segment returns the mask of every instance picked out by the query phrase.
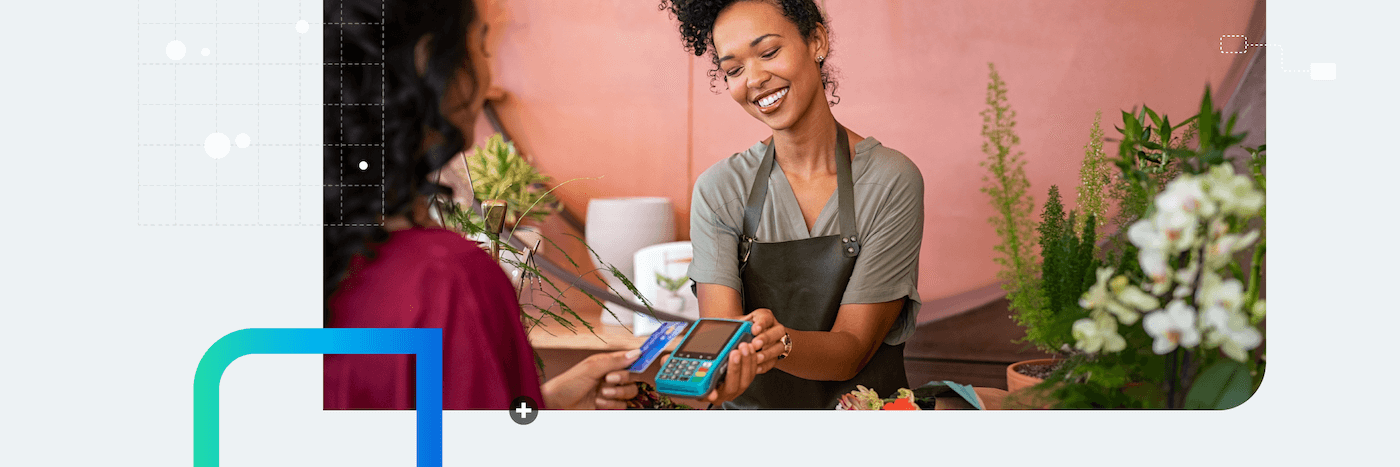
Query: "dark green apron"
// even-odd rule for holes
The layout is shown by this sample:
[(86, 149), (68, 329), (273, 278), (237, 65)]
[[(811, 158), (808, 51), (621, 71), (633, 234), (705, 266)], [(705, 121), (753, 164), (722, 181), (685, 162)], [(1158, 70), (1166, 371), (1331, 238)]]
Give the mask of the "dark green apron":
[[(830, 331), (836, 319), (843, 295), (860, 251), (860, 242), (857, 234), (849, 144), (845, 128), (837, 124), (836, 162), (838, 170), (838, 200), (841, 234), (782, 242), (759, 242), (755, 237), (769, 185), (769, 177), (776, 162), (773, 144), (769, 143), (748, 197), (743, 224), (744, 237), (740, 241), (740, 272), (745, 315), (759, 308), (770, 308), (779, 323), (790, 329), (808, 331)], [(862, 385), (886, 396), (908, 385), (903, 359), (903, 344), (893, 346), (882, 343), (872, 358), (854, 378), (844, 381), (816, 381), (803, 379), (774, 368), (757, 376), (747, 390), (735, 400), (725, 403), (724, 408), (833, 409), (840, 396)], [(792, 351), (803, 352), (799, 342)]]

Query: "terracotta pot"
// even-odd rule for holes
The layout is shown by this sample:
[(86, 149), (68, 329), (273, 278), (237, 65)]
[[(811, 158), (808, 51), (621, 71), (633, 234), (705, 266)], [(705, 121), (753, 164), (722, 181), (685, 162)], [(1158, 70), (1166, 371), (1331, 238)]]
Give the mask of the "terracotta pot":
[(1054, 400), (1051, 395), (1055, 389), (1036, 390), (1032, 387), (1041, 383), (1043, 379), (1024, 375), (1017, 371), (1020, 366), (1031, 365), (1051, 364), (1056, 361), (1052, 359), (1038, 359), (1019, 362), (1009, 365), (1007, 370), (1008, 388), (1008, 393), (1004, 401), (1004, 408), (1011, 409), (1048, 409), (1054, 406)]
[(1015, 392), (1022, 389), (1033, 386), (1043, 381), (1041, 378), (1037, 378), (1025, 375), (1017, 371), (1018, 367), (1026, 365), (1041, 364), (1050, 364), (1054, 362), (1054, 359), (1037, 359), (1013, 363), (1007, 367), (1007, 381), (1008, 393)]

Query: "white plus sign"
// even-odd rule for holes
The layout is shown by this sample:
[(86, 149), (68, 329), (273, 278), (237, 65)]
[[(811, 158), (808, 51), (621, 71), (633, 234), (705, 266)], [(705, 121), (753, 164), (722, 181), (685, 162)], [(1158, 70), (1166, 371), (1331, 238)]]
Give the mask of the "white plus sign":
[(518, 413), (522, 419), (526, 418), (529, 413), (533, 410), (527, 407), (526, 403), (522, 402), (519, 408), (513, 410)]

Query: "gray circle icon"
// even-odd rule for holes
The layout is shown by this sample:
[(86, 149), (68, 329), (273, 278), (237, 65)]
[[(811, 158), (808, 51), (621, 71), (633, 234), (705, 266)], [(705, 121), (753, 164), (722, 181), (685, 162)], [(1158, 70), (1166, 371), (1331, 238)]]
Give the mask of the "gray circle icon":
[(538, 416), (538, 406), (535, 400), (527, 396), (521, 396), (516, 398), (511, 402), (509, 412), (512, 421), (521, 425), (527, 425), (533, 422)]

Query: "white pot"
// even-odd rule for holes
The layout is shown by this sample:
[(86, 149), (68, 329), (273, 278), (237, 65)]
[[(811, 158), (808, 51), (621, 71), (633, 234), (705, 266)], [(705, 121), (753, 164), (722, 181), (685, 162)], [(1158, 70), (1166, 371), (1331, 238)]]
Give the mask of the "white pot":
[[(597, 255), (593, 261), (612, 288), (623, 297), (630, 295), (630, 291), (608, 271), (607, 265), (613, 265), (634, 284), (638, 282), (634, 275), (633, 254), (646, 246), (675, 241), (674, 217), (670, 199), (658, 197), (629, 197), (624, 198), (596, 198), (589, 201), (585, 231), (585, 240)], [(631, 325), (633, 316), (631, 311), (619, 306), (611, 306), (616, 318), (605, 311), (602, 315), (602, 321), (606, 324)]]
[[(674, 292), (666, 289), (657, 278), (658, 274), (673, 279), (686, 276), (693, 256), (692, 244), (688, 241), (680, 241), (649, 246), (637, 251), (634, 255), (635, 284), (641, 294), (658, 310), (694, 319), (698, 318), (698, 303), (690, 289), (688, 281)], [(634, 334), (640, 336), (647, 335), (661, 325), (659, 321), (641, 312), (634, 312)]]

